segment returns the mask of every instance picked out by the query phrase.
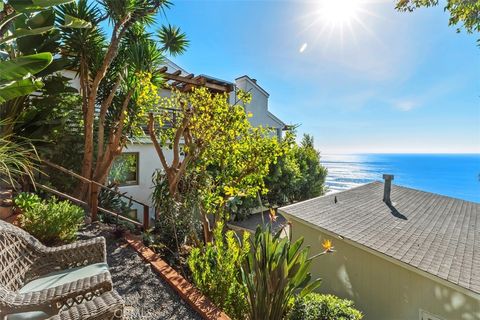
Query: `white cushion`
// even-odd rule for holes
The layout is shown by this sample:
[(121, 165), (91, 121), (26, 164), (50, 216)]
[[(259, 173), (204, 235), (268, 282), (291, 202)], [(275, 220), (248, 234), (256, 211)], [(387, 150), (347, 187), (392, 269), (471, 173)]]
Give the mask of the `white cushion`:
[(108, 265), (105, 263), (98, 263), (85, 266), (73, 268), (65, 270), (53, 272), (25, 284), (19, 291), (19, 293), (24, 293), (42, 290), (58, 286), (81, 279), (90, 277), (104, 272), (108, 272)]
[[(50, 273), (42, 277), (29, 282), (22, 287), (18, 292), (23, 293), (38, 291), (58, 286), (84, 278), (87, 278), (104, 272), (108, 272), (108, 265), (105, 263), (98, 263), (85, 266)], [(7, 320), (25, 320), (23, 319), (39, 320), (48, 318), (47, 314), (41, 311), (34, 311), (32, 312), (27, 312), (14, 314), (7, 316)]]

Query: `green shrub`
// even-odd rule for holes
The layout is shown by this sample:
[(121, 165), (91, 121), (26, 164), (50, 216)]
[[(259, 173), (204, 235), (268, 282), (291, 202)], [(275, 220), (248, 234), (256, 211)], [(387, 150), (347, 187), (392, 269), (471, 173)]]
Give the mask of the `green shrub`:
[(21, 227), (43, 243), (49, 245), (72, 242), (76, 239), (77, 232), (83, 221), (84, 217), (84, 210), (68, 201), (59, 201), (55, 197), (34, 204), (29, 208), (23, 211), (23, 215), (20, 217)]
[(37, 195), (33, 193), (22, 192), (17, 195), (14, 200), (15, 206), (20, 209), (24, 212), (29, 210), (35, 205), (36, 205), (41, 202), (41, 198)]
[(310, 265), (313, 258), (309, 258), (309, 247), (302, 248), (303, 238), (291, 243), (288, 238), (281, 238), (282, 229), (274, 235), (272, 235), (270, 226), (265, 227), (256, 229), (255, 237), (251, 242), (252, 249), (248, 254), (241, 267), (241, 280), (247, 286), (248, 316), (249, 320), (282, 320), (290, 308), (290, 302), (296, 293), (301, 297), (311, 292), (320, 285), (320, 278), (311, 282)]
[(333, 295), (324, 295), (315, 293), (311, 293), (301, 298), (302, 297), (296, 299), (288, 318), (290, 320), (359, 320), (363, 317), (361, 312), (355, 309), (352, 301), (344, 299), (341, 299)]
[(240, 281), (240, 265), (245, 258), (250, 249), (248, 241), (249, 233), (244, 233), (243, 242), (239, 241), (233, 231), (227, 231), (224, 238), (223, 233), (223, 223), (218, 223), (214, 231), (214, 238), (213, 243), (208, 243), (204, 248), (193, 248), (188, 259), (188, 264), (192, 273), (193, 280), (196, 286), (216, 304), (221, 308), (233, 319), (245, 319), (247, 312), (246, 288)]

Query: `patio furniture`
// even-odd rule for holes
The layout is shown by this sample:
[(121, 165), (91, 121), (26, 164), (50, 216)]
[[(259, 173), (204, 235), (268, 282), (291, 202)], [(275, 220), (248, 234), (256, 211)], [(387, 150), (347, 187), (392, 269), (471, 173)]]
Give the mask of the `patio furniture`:
[[(46, 247), (25, 231), (11, 224), (0, 220), (0, 319), (16, 320), (23, 319), (44, 319), (54, 316), (61, 317), (53, 319), (112, 319), (113, 317), (102, 318), (101, 311), (112, 314), (110, 310), (124, 306), (121, 298), (113, 292), (111, 278), (106, 261), (105, 239), (100, 237), (57, 247)], [(91, 309), (92, 318), (84, 318), (81, 314), (88, 314)], [(112, 309), (106, 307), (112, 301)]]
[(123, 319), (124, 300), (118, 295), (117, 291), (109, 291), (91, 300), (78, 305), (76, 305), (66, 310), (62, 311), (59, 314), (47, 319), (50, 320), (82, 320), (86, 319), (91, 320), (100, 320)]

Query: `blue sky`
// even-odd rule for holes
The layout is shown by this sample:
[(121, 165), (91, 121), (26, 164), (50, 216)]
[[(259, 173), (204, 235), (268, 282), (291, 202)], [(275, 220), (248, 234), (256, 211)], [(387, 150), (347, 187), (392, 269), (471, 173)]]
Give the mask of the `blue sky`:
[(231, 81), (237, 77), (245, 74), (257, 79), (259, 84), (270, 93), (269, 109), (288, 124), (300, 124), (299, 134), (308, 133), (314, 135), (317, 148), (323, 153), (453, 153), (480, 152), (480, 49), (476, 44), (477, 35), (456, 32), (456, 27), (448, 27), (448, 14), (444, 12), (442, 6), (419, 10), (413, 13), (402, 13), (394, 11), (394, 1), (366, 0), (357, 2), (355, 14), (357, 19), (346, 18), (343, 24), (323, 19), (321, 1), (240, 1), (176, 0), (173, 8), (167, 11), (168, 22), (179, 26), (186, 32), (191, 43), (187, 53), (172, 60), (192, 73), (209, 75)]

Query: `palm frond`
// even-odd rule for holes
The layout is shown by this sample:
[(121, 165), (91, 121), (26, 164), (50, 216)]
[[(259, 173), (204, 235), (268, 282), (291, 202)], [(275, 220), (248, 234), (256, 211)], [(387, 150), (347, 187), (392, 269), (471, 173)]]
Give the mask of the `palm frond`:
[(167, 52), (173, 56), (175, 56), (184, 53), (189, 44), (189, 40), (187, 39), (186, 34), (181, 31), (179, 27), (174, 26), (170, 25), (163, 25), (158, 32), (158, 36), (160, 41), (163, 45), (162, 50)]

